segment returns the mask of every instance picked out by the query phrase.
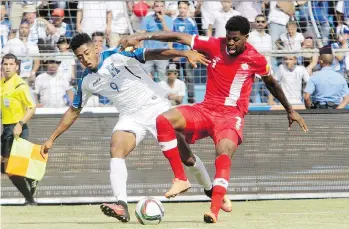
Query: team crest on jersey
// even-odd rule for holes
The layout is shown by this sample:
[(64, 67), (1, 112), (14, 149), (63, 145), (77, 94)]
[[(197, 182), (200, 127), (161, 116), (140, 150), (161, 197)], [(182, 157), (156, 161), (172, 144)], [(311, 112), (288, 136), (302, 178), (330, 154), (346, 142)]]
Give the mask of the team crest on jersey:
[(243, 63), (242, 65), (241, 63), (241, 69), (246, 71), (247, 70), (249, 69), (249, 65), (247, 63)]
[(113, 78), (117, 76), (120, 72), (120, 70), (115, 67), (114, 63), (112, 63), (108, 65), (107, 68), (107, 69)]

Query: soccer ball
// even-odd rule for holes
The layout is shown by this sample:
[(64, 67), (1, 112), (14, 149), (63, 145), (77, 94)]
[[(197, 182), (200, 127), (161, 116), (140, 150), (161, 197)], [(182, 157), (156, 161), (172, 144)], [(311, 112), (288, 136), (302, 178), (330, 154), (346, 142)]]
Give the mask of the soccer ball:
[(161, 202), (158, 200), (152, 197), (146, 197), (142, 199), (137, 203), (135, 213), (136, 217), (141, 224), (146, 225), (152, 225), (159, 224), (161, 221), (164, 215), (164, 208)]

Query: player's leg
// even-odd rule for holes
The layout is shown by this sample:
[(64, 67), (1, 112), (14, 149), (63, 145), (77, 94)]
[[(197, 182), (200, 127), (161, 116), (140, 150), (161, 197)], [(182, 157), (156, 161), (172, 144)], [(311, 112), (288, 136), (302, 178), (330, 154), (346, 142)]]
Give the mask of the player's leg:
[[(13, 127), (11, 126), (5, 126), (1, 138), (1, 152), (4, 169), (6, 172), (7, 162), (10, 155), (12, 144), (14, 139), (13, 132)], [(32, 194), (31, 196), (31, 190), (29, 185), (25, 177), (14, 175), (7, 174), (9, 178), (13, 184), (19, 191), (23, 196), (25, 198), (26, 204), (32, 205), (36, 205), (34, 199)]]
[(170, 164), (175, 177), (172, 188), (164, 195), (168, 198), (172, 198), (180, 193), (184, 192), (190, 188), (190, 184), (186, 176), (181, 160), (179, 152), (177, 145), (177, 140), (175, 130), (181, 130), (185, 129), (186, 125), (186, 121), (184, 117), (178, 109), (174, 108), (156, 117), (157, 138), (162, 151), (164, 155), (168, 160)]
[[(25, 178), (30, 188), (30, 192), (31, 198), (29, 198), (34, 200), (34, 195), (36, 191), (38, 185), (38, 181), (34, 179), (29, 178)], [(28, 140), (29, 136), (29, 130), (27, 124), (23, 125), (22, 132), (20, 136), (22, 138)], [(34, 202), (28, 202), (29, 205), (36, 205), (36, 204), (35, 200)]]
[(204, 188), (205, 194), (211, 191), (212, 189), (212, 183), (208, 173), (203, 163), (199, 157), (197, 155), (193, 154), (188, 143), (186, 142), (185, 137), (183, 133), (177, 131), (176, 133), (178, 144), (178, 146), (182, 162), (186, 167), (187, 171), (189, 171), (194, 177), (199, 184)]
[(126, 187), (128, 174), (125, 161), (126, 156), (129, 154), (144, 137), (147, 131), (142, 127), (138, 125), (130, 119), (126, 118), (121, 118), (117, 124), (114, 129), (112, 136), (110, 148), (111, 159), (110, 164), (110, 180), (114, 196), (116, 197), (117, 201), (115, 204), (102, 204), (100, 207), (103, 213), (108, 216), (114, 217), (123, 222), (127, 222), (131, 219), (128, 211), (127, 200), (127, 192)]
[[(176, 134), (177, 135), (178, 145), (183, 165), (184, 163), (188, 172), (189, 171), (200, 185), (204, 188), (204, 192), (207, 197), (212, 198), (213, 190), (213, 186), (209, 175), (206, 169), (204, 164), (201, 160), (197, 155), (193, 154), (188, 143), (186, 142), (184, 134), (181, 133), (177, 131)], [(226, 212), (231, 212), (232, 210), (232, 204), (230, 200), (227, 196), (224, 196), (222, 203), (221, 209)]]
[(210, 212), (204, 214), (204, 219), (205, 223), (216, 223), (218, 216), (219, 210), (220, 210), (227, 190), (230, 177), (231, 162), (231, 158), (235, 152), (240, 141), (240, 137), (236, 131), (232, 130), (226, 130), (222, 135), (228, 136), (225, 138), (218, 139), (218, 143), (216, 143), (216, 153), (215, 166), (216, 170), (215, 177), (213, 183), (213, 193), (212, 195)]

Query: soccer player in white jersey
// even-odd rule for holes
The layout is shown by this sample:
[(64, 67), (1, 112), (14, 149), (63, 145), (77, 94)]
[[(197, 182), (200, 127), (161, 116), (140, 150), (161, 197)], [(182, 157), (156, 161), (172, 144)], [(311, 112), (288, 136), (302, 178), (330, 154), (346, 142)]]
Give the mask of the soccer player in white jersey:
[[(93, 45), (91, 39), (87, 34), (82, 33), (75, 36), (71, 42), (71, 47), (75, 54), (86, 69), (78, 83), (78, 88), (72, 106), (67, 110), (56, 129), (51, 136), (43, 145), (41, 151), (42, 155), (48, 152), (56, 138), (68, 129), (75, 121), (91, 94), (99, 94), (106, 97), (113, 102), (120, 114), (118, 122), (114, 128), (111, 140), (110, 151), (111, 155), (110, 170), (110, 180), (114, 195), (117, 199), (116, 204), (101, 204), (101, 211), (108, 216), (114, 217), (123, 222), (128, 222), (130, 218), (127, 205), (127, 195), (126, 190), (127, 172), (125, 158), (145, 136), (148, 130), (156, 137), (156, 117), (171, 108), (165, 91), (157, 84), (151, 80), (142, 68), (140, 62), (157, 59), (168, 59), (178, 57), (186, 57), (190, 63), (200, 62), (206, 65), (209, 61), (202, 55), (193, 51), (163, 50), (153, 50), (137, 49), (132, 52), (120, 52), (118, 48), (106, 50), (97, 56), (97, 47)], [(190, 165), (188, 169), (205, 189), (206, 196), (211, 191), (212, 185), (209, 176), (201, 160), (197, 156), (192, 155), (183, 159), (186, 165)], [(165, 196), (174, 196), (184, 191), (177, 188), (174, 181), (174, 185)], [(165, 155), (168, 160), (181, 160), (180, 155), (176, 154)], [(224, 203), (225, 211), (231, 211), (231, 203), (227, 197)], [(181, 167), (177, 166), (176, 171), (184, 172), (183, 164), (179, 163)], [(179, 138), (179, 143), (183, 142), (184, 150), (190, 151), (186, 144)], [(187, 190), (191, 184), (186, 180)], [(178, 174), (175, 174), (176, 181)]]

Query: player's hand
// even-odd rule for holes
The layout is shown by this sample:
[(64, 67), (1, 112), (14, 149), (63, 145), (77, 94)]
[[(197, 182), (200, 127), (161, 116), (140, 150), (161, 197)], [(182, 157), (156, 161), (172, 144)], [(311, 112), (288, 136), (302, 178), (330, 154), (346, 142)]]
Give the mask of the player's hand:
[(137, 33), (132, 35), (126, 36), (120, 39), (117, 45), (120, 49), (120, 51), (124, 51), (124, 50), (132, 48), (133, 49), (138, 46), (141, 41), (139, 38), (140, 34)]
[(289, 126), (289, 130), (290, 130), (291, 126), (294, 121), (296, 121), (303, 130), (305, 132), (309, 131), (308, 130), (307, 126), (303, 118), (295, 111), (290, 111), (292, 112), (288, 113)]
[(197, 64), (196, 63), (198, 62), (206, 66), (211, 62), (210, 60), (206, 59), (206, 57), (202, 54), (198, 52), (190, 50), (186, 51), (185, 50), (185, 55), (189, 63), (195, 68), (197, 68)]
[(17, 140), (22, 132), (22, 124), (21, 126), (18, 122), (14, 128), (13, 133), (13, 134), (16, 140)]
[(40, 153), (43, 158), (45, 158), (46, 154), (47, 154), (49, 149), (51, 149), (52, 145), (53, 145), (53, 141), (50, 139), (48, 139), (41, 147)]

